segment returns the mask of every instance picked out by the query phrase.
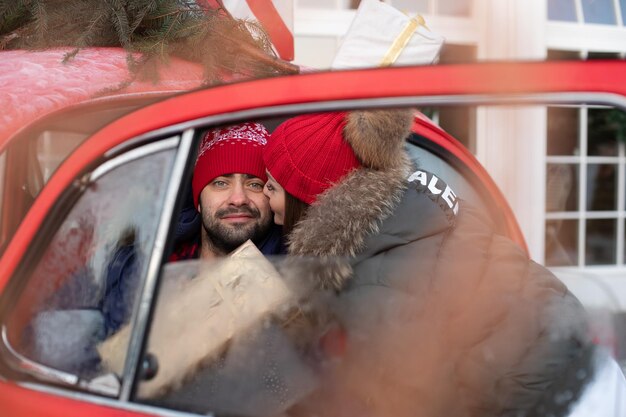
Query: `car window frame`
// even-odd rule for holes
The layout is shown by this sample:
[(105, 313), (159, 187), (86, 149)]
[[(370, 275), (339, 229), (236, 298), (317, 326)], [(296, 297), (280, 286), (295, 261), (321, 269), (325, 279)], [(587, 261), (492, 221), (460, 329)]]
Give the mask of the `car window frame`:
[[(16, 271), (16, 275), (31, 276), (35, 266), (48, 246), (50, 239), (64, 222), (67, 215), (84, 193), (87, 185), (96, 181), (104, 175), (124, 165), (159, 152), (170, 150), (174, 151), (172, 168), (183, 153), (186, 160), (188, 148), (181, 150), (182, 135), (173, 135), (168, 137), (127, 149), (123, 152), (101, 161), (93, 170), (78, 176), (79, 188), (73, 187), (66, 190), (60, 198), (61, 208), (58, 203), (52, 210), (56, 214), (43, 224), (45, 232), (33, 242), (33, 247), (24, 255), (22, 265), (31, 265)], [(29, 279), (25, 279), (18, 283), (12, 280), (2, 297), (3, 300), (11, 299), (15, 301), (4, 302), (0, 314), (2, 318), (0, 333), (0, 356), (1, 368), (8, 367), (9, 373), (14, 373), (29, 383), (37, 385), (49, 383), (66, 388), (84, 390), (91, 394), (119, 397), (121, 391), (112, 396), (109, 391), (80, 378), (76, 375), (49, 367), (28, 358), (16, 351), (11, 345), (8, 339), (6, 321), (11, 309), (18, 301)], [(164, 222), (170, 223), (170, 218), (164, 219), (162, 208), (168, 203), (165, 198), (160, 211), (157, 228), (161, 227)], [(178, 187), (180, 183), (180, 178), (172, 175), (167, 182), (168, 191), (174, 186)], [(155, 236), (151, 251), (149, 262), (153, 262), (155, 247), (158, 247)], [(142, 275), (138, 292), (143, 293), (141, 285), (145, 282), (148, 272), (146, 267), (146, 273)], [(124, 373), (123, 378), (133, 378)], [(136, 311), (139, 303), (135, 304)], [(7, 291), (12, 296), (7, 296)]]
[[(0, 196), (10, 195), (19, 191), (15, 186), (21, 182), (30, 183), (35, 179), (29, 177), (40, 175), (34, 169), (40, 169), (39, 164), (35, 167), (25, 163), (27, 158), (36, 159), (36, 148), (39, 137), (48, 130), (57, 131), (70, 121), (85, 119), (84, 114), (90, 122), (88, 125), (75, 126), (71, 125), (67, 127), (69, 133), (84, 135), (84, 139), (77, 144), (77, 147), (99, 129), (122, 117), (136, 110), (177, 94), (176, 92), (164, 92), (166, 93), (135, 94), (130, 96), (98, 98), (67, 106), (44, 116), (25, 126), (0, 145), (3, 153), (8, 155), (6, 165), (4, 182), (7, 186), (0, 190)], [(17, 206), (10, 207), (0, 212), (0, 258), (22, 221), (30, 206), (24, 195)], [(15, 166), (20, 167), (20, 174), (16, 174)], [(66, 155), (65, 160), (76, 148)], [(39, 181), (46, 185), (42, 177)]]
[(172, 168), (171, 177), (168, 187), (165, 193), (164, 202), (151, 253), (146, 270), (146, 273), (137, 289), (138, 299), (134, 307), (130, 322), (132, 330), (126, 356), (121, 389), (118, 399), (122, 402), (130, 402), (133, 390), (139, 377), (140, 369), (139, 365), (144, 348), (157, 291), (157, 287), (161, 272), (164, 256), (171, 240), (172, 229), (174, 225), (173, 217), (182, 198), (180, 191), (183, 186), (183, 180), (187, 177), (194, 141), (195, 129), (185, 129), (180, 136), (180, 140)]
[[(492, 94), (478, 95), (453, 95), (417, 97), (394, 97), (313, 102), (257, 108), (233, 113), (227, 113), (198, 118), (158, 130), (160, 134), (175, 129), (196, 132), (226, 124), (230, 124), (252, 120), (261, 120), (265, 118), (287, 118), (298, 114), (314, 112), (337, 111), (349, 109), (362, 109), (395, 108), (400, 106), (417, 107), (458, 105), (477, 106), (485, 105), (496, 106), (527, 105), (563, 103), (569, 104), (578, 103), (596, 103), (609, 104), (626, 111), (626, 98), (617, 94), (605, 93), (577, 93), (535, 93), (511, 95), (496, 95)], [(147, 343), (150, 321), (143, 324), (144, 334), (135, 336), (142, 339), (141, 349), (133, 353), (140, 356), (146, 354)], [(128, 401), (133, 404), (133, 395), (140, 381), (137, 369)], [(161, 269), (158, 270), (156, 279), (155, 294), (145, 296), (154, 301), (158, 298), (158, 286), (161, 276)], [(464, 174), (463, 170), (459, 170), (459, 162), (457, 157), (453, 155), (447, 159), (452, 168)], [(482, 199), (486, 190), (479, 186), (476, 190)], [(407, 142), (418, 145), (419, 140), (408, 138)], [(156, 305), (153, 301), (150, 306), (150, 316)], [(473, 174), (469, 179), (474, 186), (475, 177)], [(134, 138), (140, 140), (151, 133)], [(200, 138), (196, 136), (195, 147), (199, 142)], [(139, 358), (135, 358), (134, 363), (139, 364)], [(437, 147), (430, 147), (428, 151), (433, 151)]]
[[(157, 136), (166, 136), (182, 131), (191, 142), (186, 156), (176, 161), (181, 180), (193, 167), (192, 148), (199, 143), (200, 137), (195, 133), (220, 125), (239, 122), (245, 120), (278, 117), (285, 117), (306, 112), (335, 111), (350, 109), (388, 108), (401, 106), (466, 105), (521, 105), (549, 103), (578, 103), (582, 101), (609, 103), (618, 106), (612, 99), (618, 98), (626, 109), (626, 99), (621, 96), (603, 93), (552, 93), (548, 94), (524, 94), (507, 96), (487, 95), (410, 97), (394, 97), (314, 102), (257, 108), (239, 112), (214, 115), (187, 121), (138, 136), (114, 148), (111, 152), (117, 154)], [(152, 406), (137, 402), (132, 398), (140, 379), (140, 369), (139, 364), (147, 346), (151, 317), (158, 293), (164, 250), (160, 250), (160, 255), (157, 263), (154, 252), (151, 258), (149, 274), (144, 278), (140, 298), (132, 317), (133, 332), (127, 353), (121, 395), (108, 401), (117, 408), (128, 409), (144, 409), (153, 413), (158, 409), (160, 415), (180, 415), (181, 411)], [(160, 225), (159, 242), (164, 249), (170, 240), (169, 234), (163, 239), (163, 231), (172, 229), (171, 217)], [(182, 182), (178, 182), (175, 190), (170, 189), (166, 197), (171, 205), (172, 215), (178, 199), (176, 195), (181, 188)], [(74, 393), (83, 399), (85, 395), (94, 398), (93, 393)], [(194, 413), (190, 414), (183, 415), (199, 415)]]

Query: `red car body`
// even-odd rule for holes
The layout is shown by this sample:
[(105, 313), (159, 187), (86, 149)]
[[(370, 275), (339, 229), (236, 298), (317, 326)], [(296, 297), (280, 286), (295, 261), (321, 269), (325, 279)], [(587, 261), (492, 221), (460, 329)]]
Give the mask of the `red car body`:
[[(109, 123), (92, 134), (63, 162), (45, 185), (18, 225), (5, 236), (4, 249), (0, 259), (0, 293), (6, 290), (12, 280), (20, 279), (16, 272), (30, 246), (50, 216), (59, 200), (76, 179), (113, 150), (135, 139), (158, 132), (181, 132), (192, 123), (222, 123), (267, 115), (276, 116), (301, 111), (397, 104), (419, 99), (424, 103), (433, 103), (442, 98), (479, 99), (489, 102), (522, 94), (567, 93), (610, 93), (623, 100), (626, 96), (626, 62), (557, 62), (553, 63), (503, 63), (395, 68), (309, 74), (243, 82), (189, 92), (146, 105)], [(28, 53), (24, 52), (3, 52), (0, 64), (0, 84), (4, 94), (8, 90), (8, 101), (2, 101), (2, 109), (9, 109), (7, 122), (0, 126), (0, 153), (35, 126), (42, 126), (49, 121), (106, 103), (114, 107), (118, 103), (167, 96), (197, 87), (201, 84), (202, 70), (193, 64), (175, 61), (161, 75), (160, 83), (138, 82), (119, 90), (106, 89), (129, 78), (123, 51), (106, 49), (81, 51), (70, 64), (60, 64), (64, 51)], [(61, 417), (85, 415), (106, 417), (152, 415), (173, 415), (170, 411), (73, 391), (65, 388), (49, 388), (45, 383), (23, 382), (12, 372), (0, 377), (0, 415), (16, 417), (38, 416)], [(500, 213), (500, 230), (525, 248), (524, 240), (511, 209), (491, 178), (465, 147), (425, 117), (416, 117), (413, 130), (430, 149), (451, 165), (460, 166), (495, 213)], [(13, 190), (5, 185), (2, 204), (10, 204)], [(3, 225), (9, 225), (11, 212), (2, 210)], [(6, 182), (11, 180), (11, 160), (7, 159)], [(30, 66), (40, 66), (38, 70), (19, 72)]]

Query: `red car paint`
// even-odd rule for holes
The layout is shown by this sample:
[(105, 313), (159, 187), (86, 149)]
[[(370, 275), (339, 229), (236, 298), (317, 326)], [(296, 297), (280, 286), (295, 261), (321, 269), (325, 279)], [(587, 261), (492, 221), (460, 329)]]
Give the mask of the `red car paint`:
[(163, 66), (158, 83), (148, 80), (136, 80), (126, 87), (118, 88), (125, 82), (131, 80), (132, 76), (127, 66), (127, 52), (117, 48), (91, 48), (82, 50), (67, 63), (63, 63), (64, 55), (73, 50), (69, 48), (34, 52), (28, 51), (2, 51), (0, 62), (0, 108), (4, 109), (0, 118), (0, 151), (5, 147), (8, 140), (35, 121), (55, 112), (73, 106), (108, 100), (120, 100), (126, 98), (177, 93), (199, 87), (202, 83), (203, 70), (199, 65), (178, 59), (172, 59), (169, 65)]

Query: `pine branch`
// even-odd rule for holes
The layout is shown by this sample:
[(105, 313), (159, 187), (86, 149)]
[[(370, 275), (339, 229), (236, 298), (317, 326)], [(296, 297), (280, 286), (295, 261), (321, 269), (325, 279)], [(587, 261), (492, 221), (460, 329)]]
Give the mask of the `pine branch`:
[(70, 61), (77, 55), (80, 50), (80, 48), (74, 48), (73, 50), (64, 54), (62, 62), (63, 64), (67, 64)]
[(145, 0), (141, 2), (139, 1), (129, 1), (129, 11), (134, 15), (130, 28), (131, 33), (135, 32), (148, 14), (153, 12), (157, 9), (158, 5), (157, 0)]
[[(269, 39), (262, 29), (251, 22), (237, 21), (222, 9), (203, 9), (193, 0), (10, 0), (11, 6), (3, 4), (0, 13), (0, 49), (13, 49), (24, 48), (35, 49), (64, 46), (75, 48), (64, 55), (64, 62), (69, 61), (79, 53), (82, 48), (94, 46), (122, 46), (129, 52), (129, 65), (134, 77), (139, 73), (152, 79), (158, 72), (158, 62), (167, 63), (170, 56), (176, 56), (200, 63), (204, 68), (206, 83), (213, 83), (226, 72), (249, 77), (255, 77), (297, 72), (296, 67), (277, 58), (272, 51)], [(137, 51), (145, 56), (137, 60), (131, 55)]]
[(129, 21), (126, 12), (121, 4), (119, 4), (119, 1), (115, 1), (113, 8), (113, 23), (115, 27), (118, 37), (122, 46), (125, 47), (130, 43), (130, 38), (132, 33), (130, 27)]
[(48, 14), (43, 0), (33, 0), (33, 15), (35, 28), (36, 38), (39, 43), (44, 39), (47, 34), (48, 30)]
[[(11, 16), (18, 16), (22, 15), (26, 13), (28, 9), (30, 4), (30, 0), (19, 1), (6, 0), (0, 3), (0, 18), (3, 20)], [(0, 24), (4, 23), (0, 21)]]
[(95, 37), (102, 22), (106, 20), (106, 16), (102, 15), (98, 15), (93, 18), (89, 23), (89, 25), (86, 30), (82, 33), (78, 39), (77, 44), (79, 48), (86, 47), (93, 44), (93, 38)]

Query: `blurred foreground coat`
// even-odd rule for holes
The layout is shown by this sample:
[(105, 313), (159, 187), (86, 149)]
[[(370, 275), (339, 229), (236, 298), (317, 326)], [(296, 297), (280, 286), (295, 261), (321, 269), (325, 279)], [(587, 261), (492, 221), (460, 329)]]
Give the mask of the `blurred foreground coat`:
[[(412, 168), (402, 149), (386, 168), (378, 170), (363, 167), (353, 171), (319, 196), (289, 237), (289, 250), (291, 255), (347, 256), (353, 274), (340, 273), (320, 278), (319, 287), (338, 290), (337, 304), (329, 307), (347, 331), (347, 349), (340, 361), (327, 367), (317, 392), (289, 411), (293, 416), (477, 416), (514, 416), (564, 414), (570, 402), (577, 397), (589, 373), (585, 365), (590, 353), (582, 307), (562, 283), (545, 268), (531, 261), (515, 243), (495, 233), (494, 226), (485, 216), (457, 197), (442, 180), (430, 173)], [(565, 392), (567, 401), (559, 403)]]

